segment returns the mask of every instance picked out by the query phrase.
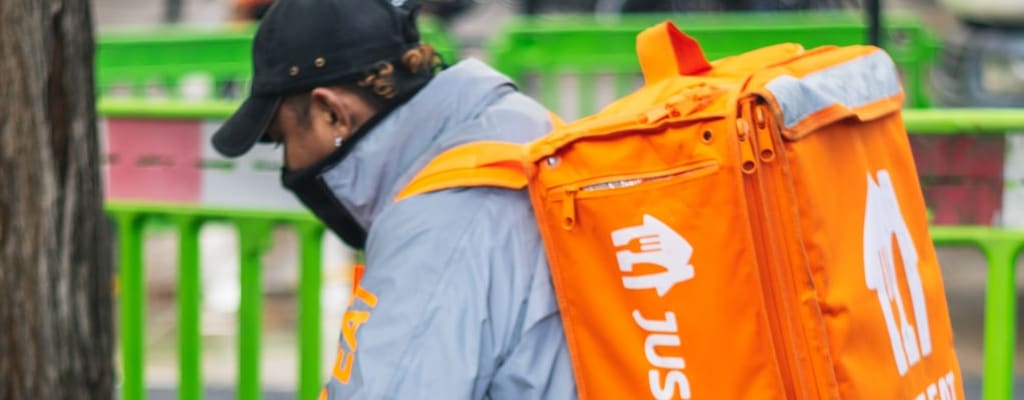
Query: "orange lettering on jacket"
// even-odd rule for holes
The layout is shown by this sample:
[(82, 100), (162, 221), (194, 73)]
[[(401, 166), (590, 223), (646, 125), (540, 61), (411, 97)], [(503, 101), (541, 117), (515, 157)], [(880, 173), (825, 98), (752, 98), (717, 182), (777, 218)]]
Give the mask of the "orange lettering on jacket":
[[(361, 286), (357, 286), (349, 303), (350, 310), (345, 312), (341, 326), (341, 335), (344, 346), (340, 346), (332, 372), (333, 377), (343, 384), (347, 384), (350, 380), (352, 367), (358, 347), (357, 334), (359, 327), (368, 321), (378, 301), (376, 295)], [(357, 299), (371, 309), (367, 311), (351, 310)]]

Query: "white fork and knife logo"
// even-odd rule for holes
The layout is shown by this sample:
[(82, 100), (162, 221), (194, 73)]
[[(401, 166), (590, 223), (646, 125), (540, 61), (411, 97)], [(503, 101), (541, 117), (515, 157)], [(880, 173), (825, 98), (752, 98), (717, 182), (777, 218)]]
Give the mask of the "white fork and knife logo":
[(677, 284), (693, 278), (695, 274), (694, 267), (689, 264), (694, 249), (685, 239), (666, 224), (652, 216), (644, 214), (642, 225), (624, 228), (611, 232), (612, 240), (615, 247), (620, 248), (628, 246), (635, 240), (639, 240), (641, 250), (637, 253), (629, 249), (618, 250), (616, 255), (620, 271), (628, 273), (632, 272), (637, 264), (651, 264), (663, 267), (664, 271), (651, 274), (622, 277), (624, 287), (634, 290), (655, 289), (659, 296), (664, 296)]
[[(694, 249), (685, 239), (666, 224), (652, 216), (644, 214), (642, 224), (613, 231), (611, 235), (614, 246), (619, 249), (616, 253), (619, 269), (624, 273), (632, 273), (638, 264), (647, 264), (661, 267), (663, 271), (651, 273), (623, 275), (622, 282), (625, 289), (636, 290), (654, 289), (659, 296), (663, 297), (677, 284), (693, 278), (695, 274), (693, 266), (689, 264)], [(685, 359), (678, 354), (681, 341), (675, 312), (668, 310), (663, 310), (664, 319), (646, 317), (638, 308), (632, 311), (633, 319), (645, 335), (643, 353), (650, 367), (648, 371), (648, 383), (651, 396), (657, 399), (681, 398), (687, 400), (691, 398), (690, 380), (685, 371)], [(635, 241), (639, 241), (639, 251), (633, 251)], [(665, 352), (673, 348), (676, 354)]]

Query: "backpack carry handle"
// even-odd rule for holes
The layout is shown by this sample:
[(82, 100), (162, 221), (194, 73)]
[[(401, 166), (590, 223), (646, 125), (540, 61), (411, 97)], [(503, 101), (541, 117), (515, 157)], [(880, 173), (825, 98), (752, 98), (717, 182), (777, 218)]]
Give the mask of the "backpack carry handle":
[(680, 31), (672, 21), (666, 21), (645, 30), (638, 35), (636, 47), (640, 65), (647, 85), (653, 84), (668, 78), (684, 75), (692, 75), (701, 73), (711, 69), (711, 65), (705, 57), (698, 42), (693, 38)]

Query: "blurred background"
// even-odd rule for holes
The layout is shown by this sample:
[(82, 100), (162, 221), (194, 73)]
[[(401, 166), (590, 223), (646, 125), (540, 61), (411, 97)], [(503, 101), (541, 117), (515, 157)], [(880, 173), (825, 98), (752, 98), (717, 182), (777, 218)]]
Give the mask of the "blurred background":
[[(122, 389), (128, 399), (144, 393), (153, 399), (194, 398), (201, 393), (209, 399), (250, 398), (260, 393), (266, 399), (314, 398), (334, 362), (340, 316), (347, 305), (357, 253), (323, 230), (279, 184), (280, 153), (264, 145), (235, 161), (220, 158), (208, 143), (211, 134), (248, 90), (249, 51), (254, 25), (271, 0), (93, 0), (98, 28), (97, 81), (108, 207), (118, 232)], [(880, 6), (880, 29), (873, 35), (868, 0), (425, 0), (421, 25), (425, 40), (434, 44), (451, 64), (464, 57), (480, 57), (517, 81), (522, 89), (569, 120), (591, 113), (642, 84), (633, 53), (633, 38), (642, 28), (669, 17), (700, 41), (711, 60), (779, 42), (799, 42), (807, 47), (877, 41), (891, 53), (902, 73), (907, 96), (908, 123), (922, 185), (935, 225), (953, 227), (950, 243), (974, 243), (978, 246), (939, 248), (948, 297), (969, 399), (981, 399), (981, 379), (990, 377), (983, 354), (984, 326), (998, 327), (988, 342), (1019, 343), (1014, 294), (992, 299), (986, 316), (986, 289), (989, 277), (999, 277), (1003, 286), (1023, 287), (1024, 279), (1009, 265), (1022, 265), (1015, 252), (998, 252), (1005, 243), (1024, 243), (1024, 237), (1005, 233), (1024, 227), (1024, 124), (1012, 115), (989, 126), (966, 126), (951, 118), (936, 118), (929, 110), (963, 108), (966, 117), (976, 108), (1024, 108), (1024, 4), (1019, 0), (883, 0)], [(1024, 378), (1004, 371), (1009, 383), (1024, 399)], [(1003, 354), (1024, 372), (1022, 357)], [(966, 225), (981, 229), (957, 231)]]

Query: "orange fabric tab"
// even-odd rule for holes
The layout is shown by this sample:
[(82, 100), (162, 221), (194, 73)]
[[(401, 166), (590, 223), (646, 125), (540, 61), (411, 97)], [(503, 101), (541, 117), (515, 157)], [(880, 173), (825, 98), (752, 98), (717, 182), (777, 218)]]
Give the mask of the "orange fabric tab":
[[(711, 66), (705, 57), (698, 42), (691, 37), (683, 33), (670, 21), (665, 21), (640, 33), (637, 38), (637, 52), (645, 80), (648, 85), (676, 76), (697, 74), (710, 70)], [(672, 49), (671, 53), (665, 50)]]
[(503, 142), (474, 142), (454, 148), (440, 155), (433, 160), (395, 197), (397, 201), (419, 194), (459, 187), (482, 186), (491, 186), (512, 189), (521, 189), (525, 187), (528, 179), (524, 163), (525, 146), (519, 144)]

